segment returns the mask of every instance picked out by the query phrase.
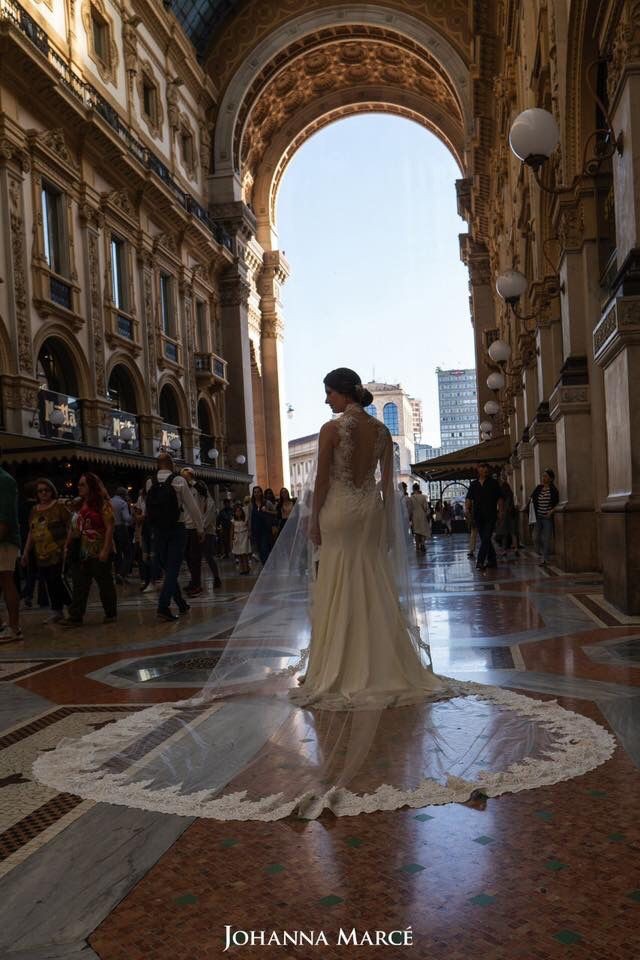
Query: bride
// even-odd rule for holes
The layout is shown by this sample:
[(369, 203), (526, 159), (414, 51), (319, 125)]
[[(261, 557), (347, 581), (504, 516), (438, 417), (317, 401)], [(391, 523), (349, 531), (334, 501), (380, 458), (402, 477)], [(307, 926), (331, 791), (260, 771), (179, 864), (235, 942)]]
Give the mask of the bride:
[[(316, 481), (299, 499), (229, 637), (223, 619), (233, 611), (233, 597), (216, 629), (176, 637), (175, 668), (188, 676), (187, 662), (216, 664), (201, 691), (190, 699), (139, 708), (132, 702), (129, 716), (114, 711), (113, 721), (40, 755), (33, 766), (34, 778), (54, 789), (90, 799), (168, 813), (226, 820), (276, 820), (293, 814), (312, 820), (328, 809), (338, 816), (467, 800), (477, 788), (488, 796), (550, 784), (587, 772), (610, 757), (616, 741), (590, 719), (505, 689), (436, 676), (431, 667), (426, 618), (412, 572), (401, 499), (395, 492), (392, 439), (387, 428), (364, 411), (373, 399), (352, 369), (339, 368), (325, 377), (326, 400), (336, 417), (321, 428)], [(153, 684), (155, 658), (166, 660), (169, 648), (162, 647), (138, 661)], [(148, 696), (141, 682), (134, 696)]]
[[(392, 436), (386, 426), (364, 411), (374, 400), (353, 369), (339, 368), (325, 376), (326, 402), (338, 417), (324, 424), (320, 432), (310, 538), (321, 551), (312, 609), (312, 630), (308, 669), (301, 691), (291, 691), (290, 698), (299, 705), (336, 709), (399, 705), (446, 694), (447, 685), (423, 664), (416, 641), (419, 636), (417, 625), (409, 623), (401, 605), (393, 565), (395, 540), (403, 534), (396, 515)], [(402, 555), (402, 543), (395, 550)]]

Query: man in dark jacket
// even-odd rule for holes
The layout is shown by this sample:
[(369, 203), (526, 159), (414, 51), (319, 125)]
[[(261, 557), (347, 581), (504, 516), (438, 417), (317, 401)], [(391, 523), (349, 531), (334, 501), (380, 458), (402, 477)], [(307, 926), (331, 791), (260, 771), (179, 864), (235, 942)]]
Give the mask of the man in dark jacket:
[(504, 506), (503, 494), (499, 483), (491, 474), (491, 469), (488, 463), (481, 463), (478, 467), (478, 478), (471, 483), (467, 494), (466, 503), (467, 513), (471, 515), (481, 541), (476, 564), (477, 569), (484, 569), (485, 565), (490, 568), (497, 568), (497, 560), (492, 538), (498, 516)]
[(559, 492), (554, 482), (555, 476), (553, 469), (546, 469), (542, 475), (542, 481), (534, 490), (529, 501), (533, 502), (536, 518), (537, 542), (537, 551), (541, 556), (540, 564), (545, 565), (550, 557), (553, 532), (553, 514), (559, 502)]

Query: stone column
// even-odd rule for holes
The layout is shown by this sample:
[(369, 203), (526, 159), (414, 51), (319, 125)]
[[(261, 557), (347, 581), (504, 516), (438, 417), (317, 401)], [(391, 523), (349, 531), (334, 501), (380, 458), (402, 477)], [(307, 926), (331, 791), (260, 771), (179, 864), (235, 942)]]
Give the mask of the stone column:
[(4, 428), (13, 433), (38, 437), (37, 427), (31, 427), (37, 408), (38, 384), (34, 377), (34, 359), (31, 339), (29, 273), (27, 267), (27, 244), (22, 176), (30, 170), (29, 157), (7, 139), (0, 142), (0, 209), (4, 215), (0, 219), (0, 276), (4, 282), (0, 286), (0, 310), (7, 325), (10, 355), (6, 359), (6, 364), (0, 373), (5, 411)]
[(229, 366), (229, 384), (225, 396), (227, 447), (229, 466), (237, 470), (236, 457), (242, 455), (246, 456), (248, 472), (254, 476), (256, 472), (256, 446), (253, 415), (251, 357), (248, 324), (248, 306), (251, 289), (246, 279), (238, 274), (236, 267), (221, 277), (221, 319), (224, 353)]
[(623, 7), (609, 70), (609, 106), (614, 132), (623, 134), (623, 153), (613, 157), (613, 174), (618, 275), (613, 282), (612, 295), (593, 334), (594, 357), (604, 374), (604, 388), (606, 436), (603, 440), (601, 453), (608, 465), (608, 486), (602, 508), (601, 531), (605, 597), (627, 614), (640, 614), (640, 448), (638, 441), (640, 421), (640, 179), (638, 172), (640, 153), (640, 20), (636, 5), (626, 1)]
[(563, 570), (586, 571), (598, 569), (597, 536), (593, 500), (592, 470), (593, 450), (591, 439), (590, 396), (586, 358), (573, 358), (565, 363), (559, 381), (550, 398), (550, 415), (556, 426), (558, 474), (556, 478), (560, 493), (560, 502), (554, 517), (555, 535), (555, 551)]
[(283, 326), (280, 298), (280, 288), (289, 276), (289, 266), (280, 251), (266, 251), (264, 255), (264, 264), (258, 285), (260, 295), (262, 379), (265, 428), (265, 448), (266, 452), (268, 485), (277, 491), (282, 487), (289, 485), (288, 439), (283, 419), (285, 402), (284, 387)]
[[(557, 202), (555, 217), (562, 250), (560, 266), (562, 343), (564, 360), (559, 377), (549, 399), (550, 416), (556, 425), (557, 460), (558, 472), (556, 480), (560, 493), (560, 502), (554, 517), (556, 555), (560, 566), (567, 571), (597, 570), (600, 566), (596, 509), (596, 489), (601, 482), (601, 462), (593, 455), (598, 442), (597, 417), (592, 417), (594, 376), (591, 348), (591, 332), (599, 309), (597, 243), (596, 193), (593, 184), (585, 182), (575, 193), (561, 195)], [(598, 384), (595, 388), (595, 406), (599, 403)]]
[(255, 217), (249, 208), (241, 201), (217, 204), (210, 209), (211, 214), (233, 236), (235, 261), (220, 277), (220, 319), (223, 355), (228, 362), (229, 384), (225, 394), (225, 406), (228, 464), (233, 469), (244, 469), (236, 463), (236, 457), (241, 455), (247, 458), (246, 469), (254, 478), (256, 474), (256, 439), (254, 425), (251, 350), (249, 331), (249, 303), (252, 291), (250, 271), (247, 262), (247, 245), (255, 234), (256, 224)]

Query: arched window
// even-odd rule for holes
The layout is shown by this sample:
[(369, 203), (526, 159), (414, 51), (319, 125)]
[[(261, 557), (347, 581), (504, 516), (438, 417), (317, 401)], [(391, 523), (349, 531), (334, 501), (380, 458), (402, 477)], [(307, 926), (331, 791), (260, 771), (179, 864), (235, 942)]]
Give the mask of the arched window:
[(43, 344), (38, 355), (37, 370), (38, 377), (44, 389), (58, 393), (73, 396), (78, 396), (78, 381), (72, 357), (63, 343), (55, 338), (48, 338)]
[(377, 418), (377, 409), (374, 403), (371, 404), (365, 408), (365, 412), (369, 415), (375, 418)]
[(212, 430), (210, 414), (209, 409), (205, 401), (201, 398), (198, 403), (197, 411), (198, 419), (198, 426), (201, 432), (211, 437), (213, 431)]
[(398, 408), (396, 404), (392, 402), (385, 404), (383, 411), (383, 417), (385, 426), (388, 428), (392, 435), (399, 435), (399, 427)]
[(79, 383), (73, 358), (64, 343), (56, 338), (48, 338), (43, 344), (37, 357), (37, 376), (40, 386), (38, 394), (38, 427), (40, 435), (49, 438), (82, 442), (83, 438), (80, 403), (77, 399), (79, 390)]
[(170, 386), (165, 385), (161, 392), (159, 402), (159, 412), (164, 422), (174, 425), (178, 425), (180, 421), (179, 409), (175, 393)]
[(124, 365), (118, 364), (113, 369), (110, 376), (108, 385), (107, 394), (116, 409), (134, 414), (138, 413), (136, 397), (134, 386), (129, 372)]

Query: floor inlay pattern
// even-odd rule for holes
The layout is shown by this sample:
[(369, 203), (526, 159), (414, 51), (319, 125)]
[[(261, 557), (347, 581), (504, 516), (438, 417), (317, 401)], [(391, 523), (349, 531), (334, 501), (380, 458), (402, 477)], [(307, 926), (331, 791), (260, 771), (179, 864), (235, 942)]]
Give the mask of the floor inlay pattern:
[[(217, 960), (223, 956), (281, 957), (285, 960), (367, 960), (371, 957), (411, 955), (428, 960), (566, 960), (637, 960), (640, 956), (640, 663), (638, 623), (611, 610), (597, 592), (601, 578), (541, 569), (530, 552), (481, 574), (466, 557), (466, 537), (434, 537), (416, 578), (429, 610), (428, 632), (436, 669), (455, 677), (505, 686), (584, 714), (616, 733), (621, 745), (610, 761), (581, 778), (494, 800), (341, 818), (326, 814), (318, 821), (285, 820), (272, 824), (198, 821), (87, 801), (43, 787), (32, 779), (31, 766), (38, 753), (152, 703), (189, 697), (213, 664), (242, 607), (248, 585), (223, 563), (224, 590), (197, 597), (187, 618), (174, 625), (155, 622), (155, 595), (139, 596), (137, 586), (121, 589), (117, 628), (102, 625), (100, 606), (93, 595), (85, 628), (67, 632), (45, 622), (50, 611), (25, 611), (25, 642), (3, 647), (0, 674), (0, 888), (6, 920), (0, 927), (0, 956), (9, 960)], [(242, 931), (324, 930), (327, 947), (232, 947), (223, 955), (225, 924)], [(339, 930), (412, 930), (414, 951), (341, 946), (334, 942)], [(151, 739), (117, 763), (135, 764), (158, 744)], [(169, 671), (150, 681), (133, 675), (156, 662)], [(176, 729), (169, 721), (161, 736), (170, 738)]]

